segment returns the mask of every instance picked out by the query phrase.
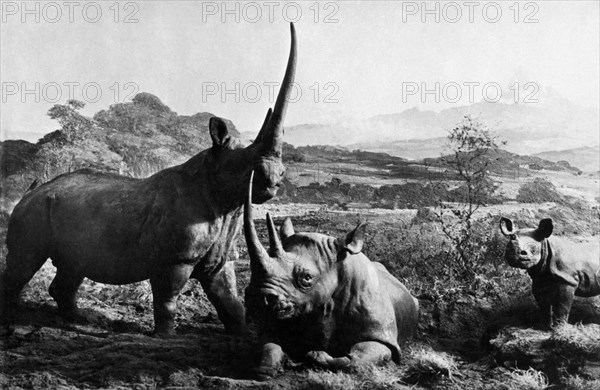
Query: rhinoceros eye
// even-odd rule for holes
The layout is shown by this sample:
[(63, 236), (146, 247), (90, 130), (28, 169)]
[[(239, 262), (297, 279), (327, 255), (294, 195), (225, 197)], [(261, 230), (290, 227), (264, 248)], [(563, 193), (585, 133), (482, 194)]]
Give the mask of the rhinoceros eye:
[(527, 249), (530, 254), (535, 255), (539, 252), (539, 247), (538, 245), (534, 243), (531, 243), (527, 245)]
[(297, 279), (297, 283), (300, 288), (306, 289), (311, 287), (314, 281), (314, 277), (306, 271), (302, 271), (298, 273)]

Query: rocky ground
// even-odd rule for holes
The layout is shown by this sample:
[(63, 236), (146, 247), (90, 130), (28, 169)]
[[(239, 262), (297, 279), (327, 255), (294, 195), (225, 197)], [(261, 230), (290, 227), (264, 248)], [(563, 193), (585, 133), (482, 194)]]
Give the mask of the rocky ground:
[[(405, 348), (402, 364), (365, 368), (359, 372), (338, 373), (309, 369), (300, 365), (289, 365), (280, 376), (269, 382), (258, 382), (251, 379), (249, 370), (256, 361), (258, 348), (253, 337), (243, 340), (227, 335), (198, 283), (190, 280), (179, 299), (177, 336), (167, 339), (152, 337), (152, 298), (148, 282), (124, 286), (108, 286), (86, 280), (80, 290), (78, 302), (88, 323), (74, 325), (63, 322), (56, 314), (56, 306), (47, 291), (54, 274), (52, 263), (48, 261), (24, 290), (22, 307), (11, 330), (1, 337), (2, 347), (0, 358), (0, 387), (8, 389), (70, 389), (188, 389), (199, 388), (232, 389), (527, 389), (561, 388), (568, 389), (597, 389), (600, 383), (600, 305), (594, 300), (578, 300), (571, 316), (571, 323), (585, 323), (552, 333), (537, 329), (536, 318), (537, 309), (530, 295), (527, 277), (517, 279), (521, 285), (514, 298), (499, 293), (495, 299), (487, 292), (476, 295), (446, 290), (435, 298), (425, 293), (414, 280), (402, 279), (421, 299), (420, 329), (415, 339)], [(277, 216), (293, 214), (298, 230), (316, 230), (339, 234), (332, 226), (339, 226), (342, 231), (355, 223), (356, 213), (336, 211), (324, 217), (318, 207), (303, 217), (297, 216), (292, 206), (273, 206)], [(415, 217), (411, 211), (373, 212), (372, 234), (379, 234), (392, 219), (404, 227)], [(242, 245), (237, 263), (238, 284), (241, 294), (248, 280), (249, 267)]]

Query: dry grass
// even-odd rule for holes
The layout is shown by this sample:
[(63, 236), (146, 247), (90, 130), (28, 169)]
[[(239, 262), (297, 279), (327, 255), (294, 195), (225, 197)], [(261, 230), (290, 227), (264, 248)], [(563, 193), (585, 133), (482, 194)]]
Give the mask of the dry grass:
[(600, 389), (600, 379), (592, 380), (587, 380), (582, 378), (578, 376), (574, 376), (572, 377), (568, 377), (564, 382), (564, 390), (595, 390)]
[(548, 380), (545, 374), (532, 368), (527, 369), (529, 370), (521, 370), (517, 369), (511, 372), (512, 381), (517, 389), (528, 390), (542, 390), (548, 388)]
[(451, 355), (447, 353), (434, 351), (430, 348), (420, 347), (411, 351), (411, 355), (406, 367), (406, 373), (404, 379), (410, 383), (431, 383), (436, 381), (441, 378), (445, 378), (452, 379), (458, 372), (458, 367), (456, 359)]
[(307, 382), (302, 385), (299, 390), (303, 388), (307, 389), (322, 390), (342, 390), (359, 388), (360, 384), (358, 380), (353, 375), (345, 373), (334, 373), (327, 371), (311, 371), (308, 372)]
[(294, 389), (301, 390), (307, 389), (326, 390), (348, 390), (352, 389), (379, 390), (407, 390), (411, 388), (403, 384), (401, 378), (401, 369), (393, 363), (385, 366), (378, 366), (368, 365), (355, 370), (351, 373), (323, 371), (308, 370), (307, 381)]
[(595, 355), (600, 357), (600, 325), (596, 324), (590, 324), (584, 325), (580, 324), (574, 325), (566, 324), (554, 330), (551, 339), (554, 343), (554, 345), (562, 351), (572, 354), (576, 354)]
[(516, 369), (501, 375), (499, 379), (495, 378), (492, 379), (487, 383), (492, 387), (488, 387), (495, 390), (543, 390), (549, 388), (549, 384), (547, 376), (543, 372), (530, 368), (526, 370)]

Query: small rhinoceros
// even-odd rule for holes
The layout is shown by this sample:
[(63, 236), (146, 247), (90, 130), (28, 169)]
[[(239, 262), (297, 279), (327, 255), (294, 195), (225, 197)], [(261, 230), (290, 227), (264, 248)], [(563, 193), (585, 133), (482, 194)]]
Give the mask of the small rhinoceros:
[(550, 326), (555, 326), (566, 322), (575, 296), (588, 297), (600, 295), (600, 257), (598, 244), (575, 243), (555, 236), (551, 237), (553, 230), (553, 223), (551, 219), (542, 219), (536, 229), (517, 229), (513, 221), (507, 218), (501, 218), (500, 225), (501, 232), (510, 239), (505, 252), (505, 257), (509, 265), (518, 268), (526, 269), (532, 280), (532, 292), (542, 312), (544, 324)]
[(271, 216), (266, 214), (270, 241), (270, 251), (265, 250), (258, 239), (252, 215), (252, 177), (244, 214), (244, 230), (251, 262), (251, 279), (246, 291), (247, 316), (258, 323), (260, 337), (263, 344), (261, 361), (255, 372), (259, 378), (265, 379), (274, 375), (281, 367), (286, 355), (297, 361), (303, 359), (307, 364), (335, 370), (353, 367), (366, 363), (380, 363), (390, 359), (399, 364), (401, 346), (416, 328), (418, 313), (418, 302), (400, 282), (390, 274), (382, 264), (370, 261), (362, 252), (365, 224), (360, 224), (343, 239), (315, 233), (295, 233), (290, 218), (285, 219), (280, 230), (281, 240), (277, 233)]

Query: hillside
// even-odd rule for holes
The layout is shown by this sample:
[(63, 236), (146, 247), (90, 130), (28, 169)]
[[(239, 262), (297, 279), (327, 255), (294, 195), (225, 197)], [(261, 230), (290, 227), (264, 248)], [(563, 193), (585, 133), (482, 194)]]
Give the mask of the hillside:
[(597, 146), (593, 147), (588, 146), (574, 149), (560, 150), (561, 151), (554, 150), (536, 154), (535, 156), (551, 161), (557, 162), (562, 161), (568, 161), (569, 163), (578, 167), (582, 170), (588, 172), (596, 172), (600, 171), (600, 147)]
[[(422, 170), (422, 166), (448, 169), (452, 166), (447, 162), (454, 157), (448, 155), (449, 150), (444, 148), (445, 155), (428, 158), (422, 158), (415, 160), (409, 160), (390, 153), (370, 151), (357, 148), (324, 145), (304, 146), (295, 148), (291, 145), (287, 145), (286, 151), (294, 156), (301, 155), (301, 160), (313, 163), (351, 163), (384, 170), (391, 176), (401, 173), (407, 175), (411, 169)], [(581, 170), (565, 161), (555, 162), (536, 156), (524, 156), (499, 149), (491, 154), (490, 158), (493, 162), (491, 167), (496, 173), (501, 174), (503, 170), (512, 170), (517, 169), (537, 171), (541, 170), (570, 172), (577, 175)], [(435, 140), (438, 145), (447, 145), (447, 138), (439, 138)], [(413, 143), (409, 141), (405, 143), (408, 151)]]
[(436, 158), (448, 152), (448, 141), (446, 136), (426, 139), (411, 139), (386, 142), (366, 142), (349, 145), (348, 148), (366, 150), (374, 152), (386, 153), (395, 156), (405, 158), (411, 160), (420, 160), (426, 158)]
[[(492, 162), (490, 169), (494, 172), (501, 174), (506, 173), (503, 171), (511, 171), (517, 169), (526, 169), (536, 171), (544, 170), (553, 171), (565, 171), (580, 175), (581, 171), (576, 167), (572, 166), (566, 161), (554, 162), (535, 156), (523, 156), (501, 149), (497, 149), (491, 153), (489, 157)], [(423, 160), (424, 163), (431, 166), (452, 167), (448, 163), (454, 156), (444, 156), (436, 158), (427, 158)]]
[[(89, 118), (82, 116), (70, 105), (57, 105), (52, 109), (62, 113), (62, 129), (48, 134), (34, 144), (20, 140), (9, 140), (0, 143), (0, 164), (2, 168), (2, 179), (0, 185), (0, 198), (5, 206), (14, 200), (19, 198), (33, 180), (44, 182), (59, 174), (82, 168), (90, 168), (118, 173), (135, 177), (144, 177), (164, 168), (182, 163), (195, 154), (211, 146), (212, 142), (208, 130), (208, 123), (213, 114), (209, 113), (200, 113), (190, 116), (180, 116), (162, 103), (158, 97), (148, 93), (138, 93), (130, 103), (115, 104)], [(76, 133), (73, 140), (65, 139), (66, 129), (72, 129)], [(232, 135), (238, 137), (239, 133), (231, 121), (227, 121)]]

